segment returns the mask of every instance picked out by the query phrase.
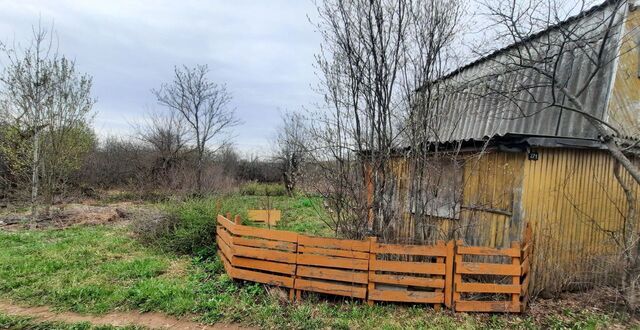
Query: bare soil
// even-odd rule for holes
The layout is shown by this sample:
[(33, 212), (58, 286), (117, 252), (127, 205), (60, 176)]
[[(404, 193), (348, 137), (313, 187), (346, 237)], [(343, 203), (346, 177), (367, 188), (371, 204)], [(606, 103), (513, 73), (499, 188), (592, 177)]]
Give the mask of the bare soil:
[(147, 313), (125, 312), (112, 313), (99, 316), (83, 315), (77, 313), (67, 312), (55, 313), (48, 308), (43, 306), (39, 307), (25, 307), (16, 305), (6, 301), (0, 301), (0, 311), (6, 314), (17, 316), (25, 316), (30, 317), (37, 322), (53, 321), (74, 323), (83, 322), (88, 322), (94, 325), (99, 326), (111, 325), (112, 326), (141, 326), (153, 329), (181, 329), (190, 330), (247, 329), (251, 329), (234, 324), (225, 324), (205, 325), (185, 319), (178, 319), (159, 313)]
[(139, 208), (130, 203), (118, 203), (105, 206), (101, 206), (73, 203), (69, 204), (62, 204), (53, 206), (49, 216), (39, 218), (35, 223), (30, 219), (29, 212), (14, 213), (5, 215), (0, 215), (0, 228), (6, 230), (30, 229), (37, 228), (64, 228), (75, 225), (97, 225), (117, 222), (126, 219)]

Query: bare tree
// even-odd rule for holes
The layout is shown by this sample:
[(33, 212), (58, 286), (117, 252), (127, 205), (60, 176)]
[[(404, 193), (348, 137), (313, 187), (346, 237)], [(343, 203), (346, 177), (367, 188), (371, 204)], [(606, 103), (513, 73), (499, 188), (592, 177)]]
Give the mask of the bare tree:
[(282, 115), (282, 123), (278, 130), (276, 140), (276, 158), (280, 165), (283, 177), (284, 184), (288, 194), (291, 196), (295, 189), (300, 175), (303, 164), (306, 160), (307, 152), (306, 148), (308, 141), (307, 131), (304, 120), (300, 113), (289, 112)]
[[(615, 176), (623, 191), (627, 201), (627, 213), (617, 243), (620, 248), (624, 266), (622, 285), (623, 297), (631, 308), (637, 308), (637, 289), (640, 276), (637, 201), (633, 186), (640, 184), (640, 169), (634, 161), (630, 151), (635, 145), (634, 139), (626, 141), (627, 127), (638, 123), (626, 122), (611, 123), (608, 115), (600, 116), (592, 110), (599, 100), (605, 100), (610, 87), (605, 83), (616, 77), (609, 75), (620, 57), (637, 48), (638, 28), (624, 28), (629, 12), (635, 9), (633, 2), (622, 0), (607, 1), (591, 10), (585, 11), (593, 1), (578, 1), (569, 5), (561, 1), (549, 0), (531, 0), (521, 1), (499, 0), (485, 2), (484, 7), (492, 23), (491, 27), (497, 31), (496, 39), (516, 44), (498, 56), (493, 56), (490, 60), (492, 67), (491, 73), (478, 78), (474, 83), (482, 83), (492, 95), (515, 110), (508, 115), (514, 118), (532, 116), (541, 113), (555, 112), (565, 116), (576, 115), (574, 121), (584, 120), (591, 125), (616, 163)], [(536, 113), (530, 113), (523, 109), (531, 104), (535, 104)], [(578, 11), (582, 14), (567, 21), (568, 14)], [(629, 174), (633, 182), (623, 179), (622, 170)], [(499, 84), (506, 80), (514, 83)], [(586, 63), (576, 67), (574, 63)], [(536, 33), (545, 30), (544, 34)]]
[[(155, 159), (152, 173), (157, 179), (164, 178), (170, 181), (174, 179), (173, 176), (169, 175), (171, 170), (177, 167), (185, 157), (187, 153), (191, 151), (188, 145), (188, 131), (184, 119), (179, 113), (171, 112), (168, 114), (164, 114), (157, 112), (149, 112), (145, 117), (143, 123), (134, 125), (134, 129), (139, 140), (144, 144), (151, 148), (155, 151)], [(171, 187), (173, 182), (168, 182)]]
[(175, 67), (173, 81), (162, 85), (159, 90), (152, 90), (159, 104), (180, 115), (184, 120), (189, 130), (189, 139), (194, 143), (197, 156), (197, 192), (202, 193), (202, 178), (205, 158), (210, 142), (217, 138), (219, 143), (218, 150), (227, 142), (224, 138), (229, 129), (239, 124), (239, 121), (235, 118), (234, 109), (229, 107), (232, 98), (225, 85), (221, 85), (210, 81), (208, 77), (209, 71), (207, 65), (198, 65), (191, 68), (186, 66), (180, 67)]
[[(459, 25), (463, 2), (447, 0), (415, 1), (406, 0), (349, 1), (328, 1), (317, 5), (320, 19), (318, 28), (324, 38), (322, 52), (316, 57), (323, 79), (320, 89), (325, 95), (325, 107), (313, 122), (314, 142), (318, 145), (313, 148), (320, 164), (326, 164), (331, 174), (325, 177), (334, 185), (331, 193), (342, 196), (335, 201), (343, 204), (331, 207), (349, 212), (364, 213), (364, 217), (369, 219), (365, 229), (382, 237), (391, 232), (400, 217), (394, 204), (397, 199), (390, 187), (393, 181), (391, 159), (399, 148), (412, 144), (418, 146), (425, 140), (407, 139), (408, 130), (421, 131), (415, 108), (415, 89), (437, 78), (446, 67), (445, 51), (452, 44)], [(363, 214), (355, 214), (344, 218), (362, 218)], [(355, 229), (361, 235), (365, 234), (360, 227)], [(336, 217), (343, 217), (336, 211)], [(363, 206), (357, 201), (365, 201)], [(371, 196), (367, 201), (365, 195)]]
[(20, 137), (31, 140), (31, 156), (29, 160), (32, 216), (37, 217), (41, 183), (45, 184), (46, 204), (51, 203), (53, 192), (57, 185), (68, 175), (70, 170), (79, 167), (79, 160), (88, 148), (86, 141), (91, 139), (92, 133), (89, 128), (90, 112), (95, 101), (91, 97), (91, 77), (76, 72), (75, 63), (58, 54), (55, 47), (54, 29), (43, 28), (40, 24), (33, 28), (33, 36), (29, 45), (23, 49), (17, 46), (0, 45), (4, 58), (4, 71), (0, 78), (2, 85), (2, 97), (9, 117), (8, 121), (17, 132)]

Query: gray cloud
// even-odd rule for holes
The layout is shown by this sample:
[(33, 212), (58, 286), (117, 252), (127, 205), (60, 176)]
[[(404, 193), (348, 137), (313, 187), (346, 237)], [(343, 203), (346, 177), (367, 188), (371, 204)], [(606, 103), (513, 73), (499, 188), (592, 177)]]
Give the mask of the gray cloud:
[(292, 0), (286, 1), (124, 1), (89, 1), (77, 0), (47, 1), (24, 0), (20, 1), (0, 1), (0, 38), (4, 41), (28, 41), (32, 26), (41, 17), (44, 24), (54, 22), (58, 35), (61, 53), (76, 59), (80, 69), (94, 76), (94, 92), (97, 98), (95, 128), (101, 136), (129, 134), (129, 123), (138, 120), (148, 107), (157, 107), (150, 91), (171, 78), (173, 65), (209, 64), (212, 80), (226, 83), (234, 96), (233, 105), (245, 124), (236, 130), (236, 144), (243, 152), (264, 153), (279, 121), (279, 109), (295, 110), (316, 102), (320, 97), (309, 87), (317, 82), (313, 70), (314, 55), (319, 49), (320, 38), (306, 17), (315, 13), (314, 5), (309, 1)]

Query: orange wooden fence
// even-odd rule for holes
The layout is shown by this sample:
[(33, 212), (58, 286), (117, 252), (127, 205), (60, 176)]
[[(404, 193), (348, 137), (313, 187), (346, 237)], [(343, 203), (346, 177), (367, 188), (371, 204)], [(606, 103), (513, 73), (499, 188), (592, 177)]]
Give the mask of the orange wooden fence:
[[(217, 241), (219, 254), (228, 275), (232, 278), (290, 288), (290, 298), (299, 297), (303, 291), (365, 299), (371, 304), (376, 301), (432, 304), (437, 308), (444, 305), (458, 311), (499, 312), (520, 312), (526, 305), (526, 296), (529, 280), (529, 256), (532, 250), (530, 228), (525, 231), (523, 247), (516, 241), (510, 249), (493, 249), (481, 247), (467, 247), (461, 243), (440, 241), (433, 245), (410, 245), (378, 243), (374, 237), (366, 241), (313, 237), (292, 232), (253, 227), (241, 225), (238, 215), (233, 222), (220, 214), (217, 219)], [(492, 276), (497, 276), (500, 281), (509, 276), (509, 283), (501, 284), (486, 282)], [(509, 295), (505, 301), (485, 300), (493, 294)], [(465, 256), (485, 258), (484, 262), (464, 261)], [(501, 259), (509, 258), (509, 264), (499, 263)]]

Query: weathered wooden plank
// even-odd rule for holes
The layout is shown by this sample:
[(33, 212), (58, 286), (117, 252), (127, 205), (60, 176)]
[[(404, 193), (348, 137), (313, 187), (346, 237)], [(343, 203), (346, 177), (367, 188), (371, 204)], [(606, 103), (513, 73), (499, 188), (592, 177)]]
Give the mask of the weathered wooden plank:
[(456, 263), (456, 272), (460, 274), (492, 275), (520, 276), (520, 265), (504, 264), (478, 263), (465, 262)]
[(529, 258), (524, 258), (526, 259), (522, 262), (521, 269), (521, 273), (522, 275), (527, 274), (529, 273), (530, 265)]
[(296, 264), (296, 254), (294, 253), (272, 250), (263, 249), (236, 245), (234, 248), (234, 255), (258, 259), (274, 261), (278, 262)]
[(371, 274), (369, 277), (369, 281), (377, 283), (391, 284), (395, 285), (410, 286), (422, 287), (439, 288), (445, 288), (445, 279), (429, 278), (425, 278), (405, 275), (389, 274)]
[(413, 303), (422, 303), (439, 304), (444, 302), (444, 294), (441, 292), (431, 292), (409, 291), (383, 290), (376, 289), (369, 292), (368, 299), (378, 301), (404, 302)]
[(297, 278), (295, 282), (295, 289), (323, 293), (327, 294), (345, 296), (364, 299), (366, 296), (366, 287), (326, 282), (322, 281)]
[(294, 275), (296, 266), (293, 264), (275, 262), (262, 260), (252, 259), (235, 256), (232, 259), (232, 263), (234, 267), (239, 267), (252, 269), (257, 270), (262, 270), (276, 273), (280, 273), (290, 275)]
[(260, 222), (268, 223), (271, 225), (276, 225), (281, 219), (281, 211), (277, 209), (271, 209), (269, 210), (248, 210), (248, 218), (253, 221)]
[(469, 255), (499, 256), (519, 257), (521, 252), (520, 249), (509, 248), (503, 249), (498, 249), (485, 247), (471, 246), (458, 246), (457, 251), (458, 254)]
[(218, 226), (216, 232), (216, 233), (229, 247), (233, 246), (233, 239), (229, 233), (224, 227), (220, 226)]
[(348, 240), (344, 239), (323, 238), (319, 237), (313, 237), (304, 235), (300, 235), (299, 239), (298, 241), (299, 245), (320, 247), (324, 248), (348, 250), (364, 252), (369, 252), (370, 245), (369, 241)]
[(225, 271), (229, 277), (233, 278), (233, 268), (229, 261), (222, 253), (221, 251), (218, 251), (218, 254), (220, 258), (223, 263), (223, 268), (224, 266)]
[(467, 293), (520, 293), (521, 287), (520, 285), (513, 285), (489, 283), (457, 283), (456, 288), (458, 292)]
[(395, 261), (375, 260), (370, 262), (369, 268), (372, 270), (393, 272), (400, 273), (411, 273), (424, 274), (441, 275), (445, 275), (445, 263), (431, 263), (415, 262)]
[(296, 243), (268, 240), (251, 238), (243, 237), (234, 237), (232, 242), (236, 245), (239, 245), (253, 247), (289, 251), (296, 252)]
[(234, 227), (233, 230), (229, 230), (234, 234), (240, 236), (248, 236), (266, 239), (276, 240), (289, 242), (293, 243), (297, 242), (298, 233), (288, 231), (276, 230), (246, 226), (242, 225), (235, 225), (235, 229)]
[(521, 295), (528, 296), (528, 290), (531, 277), (530, 273), (529, 275), (528, 273), (521, 285)]
[(346, 258), (326, 256), (315, 255), (305, 254), (298, 254), (298, 258), (297, 261), (298, 265), (321, 266), (336, 268), (340, 268), (362, 270), (367, 270), (369, 265), (368, 260)]
[(413, 245), (391, 244), (382, 244), (378, 243), (373, 245), (372, 251), (378, 254), (393, 254), (410, 255), (433, 256), (446, 256), (446, 248), (443, 246), (427, 246)]
[(458, 312), (513, 312), (515, 313), (520, 312), (520, 304), (514, 304), (510, 301), (499, 302), (493, 301), (456, 301), (455, 306), (455, 311)]
[(236, 225), (230, 220), (221, 215), (218, 215), (217, 217), (217, 221), (218, 223), (229, 231), (232, 232)]
[(237, 268), (233, 268), (233, 278), (234, 278), (261, 283), (272, 285), (292, 288), (293, 286), (294, 279), (291, 277), (269, 274), (264, 273), (255, 271)]
[(368, 274), (364, 272), (360, 271), (354, 271), (333, 269), (316, 267), (308, 266), (298, 266), (296, 273), (296, 276), (301, 277), (308, 277), (320, 279), (331, 280), (353, 283), (368, 284)]
[(300, 246), (298, 250), (300, 254), (301, 253), (314, 254), (332, 256), (361, 259), (369, 259), (369, 253), (365, 252), (347, 250), (331, 249), (320, 248), (316, 247)]
[(230, 261), (233, 256), (233, 249), (229, 246), (227, 244), (224, 240), (223, 241), (219, 235), (216, 238), (216, 242), (218, 246), (219, 251)]
[(447, 244), (447, 253), (445, 261), (445, 304), (448, 308), (452, 308), (453, 290), (453, 281), (454, 273), (453, 266), (454, 260), (455, 246), (454, 241), (449, 241)]

